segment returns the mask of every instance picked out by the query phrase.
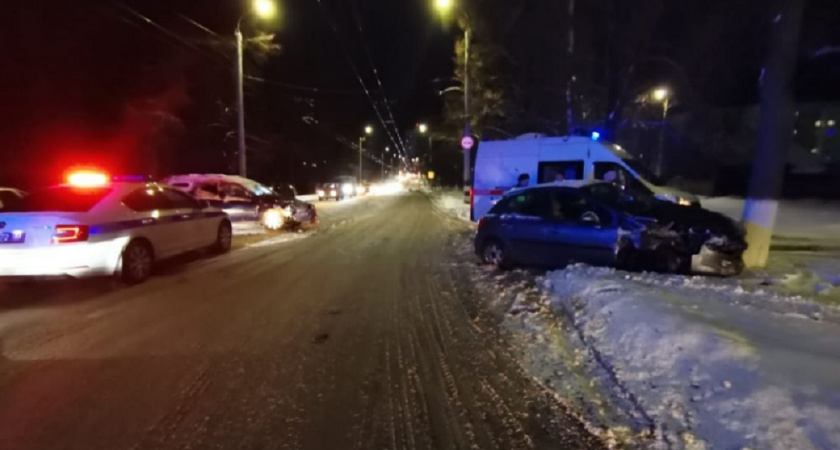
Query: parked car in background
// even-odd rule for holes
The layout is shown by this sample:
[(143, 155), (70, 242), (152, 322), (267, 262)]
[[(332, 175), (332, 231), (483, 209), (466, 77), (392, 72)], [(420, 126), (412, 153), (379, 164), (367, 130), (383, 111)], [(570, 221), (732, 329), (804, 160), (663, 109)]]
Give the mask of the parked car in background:
[(191, 174), (187, 175), (176, 175), (165, 178), (164, 183), (226, 211), (233, 222), (253, 221), (258, 222), (271, 230), (285, 227), (296, 228), (302, 225), (317, 224), (317, 211), (313, 205), (297, 200), (294, 195), (280, 196), (270, 188), (256, 181), (234, 175), (214, 174)]
[(652, 270), (675, 273), (692, 272), (735, 276), (743, 270), (742, 254), (746, 249), (743, 227), (725, 216), (697, 207), (686, 207), (657, 199), (645, 193), (632, 192), (610, 183), (591, 181), (563, 181), (513, 190), (501, 198), (479, 222), (474, 242), (475, 251), (484, 262), (504, 268), (516, 265), (558, 267), (577, 262), (635, 270)]
[(319, 184), (316, 190), (319, 200), (334, 200), (338, 201), (354, 197), (357, 193), (357, 182), (354, 177), (345, 176), (339, 177), (332, 181)]
[(20, 201), (26, 194), (25, 192), (14, 188), (6, 187), (0, 187), (0, 210), (10, 207)]

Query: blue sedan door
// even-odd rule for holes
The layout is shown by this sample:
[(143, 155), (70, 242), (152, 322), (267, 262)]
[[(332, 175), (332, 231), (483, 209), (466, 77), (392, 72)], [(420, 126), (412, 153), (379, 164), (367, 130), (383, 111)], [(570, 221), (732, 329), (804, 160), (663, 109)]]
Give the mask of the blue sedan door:
[(547, 197), (542, 189), (531, 189), (521, 193), (504, 197), (501, 201), (506, 202), (500, 210), (499, 219), (500, 234), (507, 243), (512, 257), (516, 262), (527, 265), (545, 265), (550, 263), (550, 252), (546, 245), (546, 241), (551, 222), (546, 220), (545, 213), (547, 209)]
[(584, 197), (572, 189), (558, 189), (551, 193), (552, 222), (548, 231), (548, 237), (554, 256), (552, 260), (554, 264), (559, 265), (580, 262), (595, 265), (613, 265), (615, 257), (615, 246), (618, 239), (618, 230), (610, 213), (604, 209), (588, 203)]

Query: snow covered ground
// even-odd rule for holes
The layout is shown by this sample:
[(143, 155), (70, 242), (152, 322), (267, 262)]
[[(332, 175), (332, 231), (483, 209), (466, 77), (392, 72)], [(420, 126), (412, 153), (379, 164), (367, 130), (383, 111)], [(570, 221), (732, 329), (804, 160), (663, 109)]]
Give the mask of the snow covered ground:
[(571, 320), (580, 338), (618, 385), (635, 398), (635, 402), (654, 423), (656, 441), (665, 447), (688, 448), (720, 448), (817, 449), (840, 448), (840, 339), (840, 325), (814, 320), (800, 313), (780, 313), (763, 307), (765, 303), (796, 302), (768, 292), (746, 292), (737, 285), (728, 291), (720, 289), (718, 285), (683, 277), (625, 273), (609, 269), (574, 266), (563, 270), (549, 273), (543, 281), (543, 287), (552, 294), (551, 307)]
[[(718, 283), (716, 279), (625, 272), (579, 265), (545, 274), (522, 270), (501, 272), (473, 264), (471, 270), (489, 305), (502, 313), (502, 326), (509, 331), (515, 352), (525, 369), (589, 422), (591, 429), (616, 446), (689, 449), (840, 449), (840, 346), (840, 327), (835, 310), (831, 321), (810, 302), (761, 289), (746, 290), (737, 283)], [(470, 246), (464, 241), (462, 252), (468, 256)]]
[(436, 207), (443, 212), (459, 219), (466, 221), (470, 221), (470, 205), (464, 202), (464, 194), (462, 191), (450, 190), (437, 190), (432, 192), (432, 199)]

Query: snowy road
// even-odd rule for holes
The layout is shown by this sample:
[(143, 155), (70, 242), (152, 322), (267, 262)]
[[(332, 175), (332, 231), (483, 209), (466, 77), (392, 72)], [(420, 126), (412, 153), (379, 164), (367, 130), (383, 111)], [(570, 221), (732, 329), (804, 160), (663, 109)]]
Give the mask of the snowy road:
[(451, 231), (462, 225), (437, 213), (425, 195), (411, 194), (319, 206), (323, 217), (321, 231), (304, 240), (243, 248), (223, 257), (169, 264), (148, 283), (128, 289), (99, 281), (76, 283), (41, 283), (25, 286), (0, 285), (0, 449), (153, 449), (166, 448), (437, 449), (600, 448), (584, 427), (518, 369), (491, 331), (475, 324), (469, 310), (473, 288), (448, 270)]

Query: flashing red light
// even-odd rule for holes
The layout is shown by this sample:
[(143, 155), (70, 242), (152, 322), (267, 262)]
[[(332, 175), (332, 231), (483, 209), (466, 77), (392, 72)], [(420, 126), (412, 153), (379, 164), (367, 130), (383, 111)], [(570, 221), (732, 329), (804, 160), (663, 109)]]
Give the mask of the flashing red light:
[(109, 177), (105, 173), (93, 171), (78, 171), (70, 173), (67, 177), (67, 183), (76, 187), (99, 187), (107, 185), (109, 181)]
[(59, 244), (66, 243), (87, 241), (89, 236), (89, 227), (85, 225), (57, 225), (55, 228), (52, 239), (54, 243)]

